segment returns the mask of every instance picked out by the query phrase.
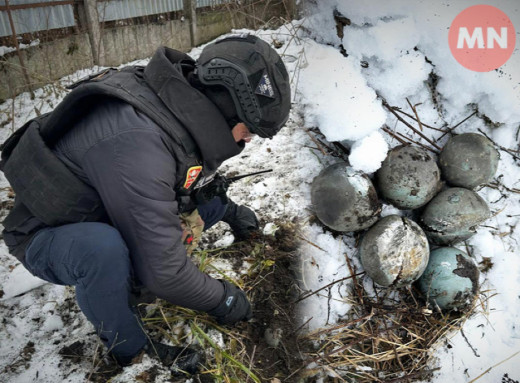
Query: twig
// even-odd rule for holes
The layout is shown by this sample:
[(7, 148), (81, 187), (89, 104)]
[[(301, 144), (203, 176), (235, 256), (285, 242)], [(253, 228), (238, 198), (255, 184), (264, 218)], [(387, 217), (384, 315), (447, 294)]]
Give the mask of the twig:
[(421, 143), (410, 138), (399, 132), (397, 132), (395, 133), (399, 135), (410, 142), (422, 147), (425, 149), (430, 151), (434, 153), (434, 154), (438, 154), (438, 151), (435, 150)]
[(326, 253), (326, 250), (323, 249), (317, 245), (303, 237), (304, 236), (298, 235), (296, 235), (298, 238), (304, 241), (320, 250)]
[(478, 113), (476, 111), (470, 115), (451, 128), (450, 128), (435, 141), (438, 141), (444, 137), (445, 135), (450, 133), (459, 126), (463, 123), (465, 122), (472, 117)]
[(287, 50), (294, 39), (300, 40), (297, 36), (299, 29), (301, 29), (303, 27), (303, 23), (299, 24), (298, 24), (296, 28), (292, 31), (288, 30), (288, 31), (291, 36), (291, 37), (288, 42), (287, 42), (284, 50), (281, 55), (282, 56), (284, 56)]
[(358, 297), (360, 305), (364, 303), (362, 294), (358, 287), (358, 282), (357, 280), (355, 271), (351, 264), (350, 260), (347, 254), (345, 254), (345, 257), (348, 268), (353, 280), (354, 288)]
[(391, 130), (387, 127), (385, 126), (381, 129), (385, 132), (391, 136), (396, 139), (402, 144), (408, 144), (408, 143), (400, 138)]
[[(414, 120), (418, 122), (416, 118), (410, 114), (404, 111), (400, 108), (398, 107), (394, 107), (394, 110)], [(434, 130), (445, 133), (446, 131), (446, 129), (437, 128), (427, 124), (421, 121), (422, 125), (423, 126), (428, 128)]]
[(11, 134), (15, 132), (15, 99), (13, 96), (12, 101), (12, 125)]
[(476, 350), (471, 344), (467, 338), (462, 328), (460, 331), (462, 336), (470, 348), (473, 352), (476, 357), (480, 357)]
[[(426, 149), (434, 153), (434, 154), (438, 154), (438, 151), (435, 150), (425, 145), (410, 138), (399, 132), (394, 132), (390, 130), (387, 126), (385, 126), (381, 129), (391, 136), (399, 141), (400, 143), (404, 145), (408, 145), (411, 143), (413, 143)], [(398, 137), (401, 136), (402, 138)]]
[(340, 142), (337, 141), (333, 142), (333, 145), (346, 155), (348, 155), (350, 154), (349, 150)]
[(338, 348), (326, 353), (323, 357), (318, 357), (313, 360), (313, 362), (316, 362), (317, 360), (327, 358), (332, 355), (341, 353), (343, 351), (351, 347), (351, 346), (367, 339), (372, 339), (372, 340), (376, 338), (376, 335), (378, 335), (382, 333), (386, 333), (394, 330), (399, 327), (394, 326), (383, 330), (382, 329), (378, 329), (369, 336), (365, 335), (358, 338), (346, 344), (339, 348)]
[(159, 309), (162, 316), (170, 331), (172, 330), (172, 327), (171, 327), (169, 322), (163, 310), (162, 306), (159, 306)]
[(423, 131), (423, 127), (416, 109), (417, 106), (421, 105), (421, 103), (413, 105), (411, 103), (407, 97), (406, 100), (408, 103), (410, 107), (414, 113), (416, 117), (416, 119), (415, 119), (419, 126), (419, 128), (422, 132)]
[(478, 131), (482, 134), (489, 140), (497, 147), (504, 151), (510, 155), (516, 160), (520, 160), (520, 157), (517, 156), (513, 154), (511, 150), (500, 145), (499, 145), (494, 141), (484, 132), (479, 128)]
[(434, 369), (419, 371), (403, 376), (394, 379), (386, 380), (381, 381), (381, 383), (395, 383), (404, 382), (408, 383), (410, 379), (423, 376), (434, 372), (440, 370), (440, 367)]
[[(397, 348), (395, 344), (392, 344), (392, 349), (396, 359), (404, 374), (405, 372), (406, 374), (406, 370), (397, 351)], [(386, 321), (383, 321), (383, 324), (386, 330), (388, 331), (388, 325)]]
[(319, 148), (323, 155), (327, 155), (327, 154), (323, 149), (319, 141), (314, 137), (310, 134), (309, 130), (306, 130), (306, 132), (311, 139), (318, 148)]
[(412, 130), (429, 143), (434, 147), (440, 151), (441, 149), (437, 144), (422, 133), (410, 124), (405, 120), (398, 114), (393, 109), (384, 99), (383, 101), (383, 105), (400, 121)]
[[(250, 370), (252, 371), (252, 367), (256, 350), (256, 345), (254, 345), (253, 348), (252, 353), (250, 358), (249, 369)], [(250, 376), (248, 375), (247, 374), (246, 383), (249, 382)]]
[(485, 371), (477, 377), (469, 382), (467, 383), (473, 383), (489, 372), (494, 368), (506, 362), (514, 357), (519, 354), (520, 354), (520, 350), (509, 357), (502, 361), (490, 367)]
[(329, 322), (331, 310), (330, 301), (331, 303), (332, 293), (331, 288), (328, 289), (327, 304), (327, 313), (326, 324), (329, 324)]
[(507, 191), (513, 193), (520, 194), (520, 189), (512, 188), (510, 188), (506, 186), (503, 184), (496, 182), (498, 183), (493, 184), (493, 183), (484, 185), (485, 187), (489, 187), (494, 189), (499, 190), (499, 186), (501, 186)]
[(339, 325), (334, 326), (323, 329), (316, 332), (314, 332), (308, 335), (308, 337), (313, 338), (320, 336), (320, 335), (347, 327), (352, 326), (353, 324), (367, 320), (369, 320), (373, 317), (374, 313), (372, 311), (371, 313), (364, 316)]
[(353, 340), (349, 342), (343, 346), (337, 349), (335, 349), (329, 352), (324, 354), (323, 356), (318, 356), (312, 359), (307, 363), (306, 364), (314, 363), (320, 360), (325, 359), (334, 354), (338, 354), (356, 344), (364, 341), (371, 338), (370, 336), (366, 335)]
[(356, 276), (363, 275), (364, 273), (365, 272), (360, 272), (360, 273), (334, 281), (325, 286), (322, 287), (302, 297), (295, 301), (294, 303), (297, 303), (303, 300), (308, 298), (313, 295), (317, 294), (319, 292), (336, 284), (355, 277)]
[(292, 332), (291, 333), (289, 336), (290, 337), (294, 335), (298, 332), (314, 318), (312, 317), (311, 317), (296, 329)]

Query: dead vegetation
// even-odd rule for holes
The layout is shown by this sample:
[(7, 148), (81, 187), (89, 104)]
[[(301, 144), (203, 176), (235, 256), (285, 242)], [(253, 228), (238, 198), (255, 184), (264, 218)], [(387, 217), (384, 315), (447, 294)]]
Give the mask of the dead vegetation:
[[(240, 286), (247, 294), (253, 306), (253, 320), (230, 327), (218, 326), (210, 316), (160, 301), (140, 306), (143, 322), (151, 336), (158, 339), (205, 350), (206, 364), (201, 373), (192, 381), (197, 382), (262, 382), (295, 381), (285, 379), (303, 366), (304, 352), (309, 350), (299, 350), (306, 344), (298, 341), (294, 324), (294, 307), (298, 292), (291, 269), (297, 247), (295, 232), (296, 226), (291, 223), (277, 223), (278, 229), (274, 235), (260, 235), (247, 242), (240, 242), (224, 248), (203, 250), (195, 254), (202, 270), (210, 273), (217, 278), (226, 278)], [(229, 273), (221, 270), (220, 261), (225, 261), (233, 266), (233, 271), (238, 277), (230, 278)]]
[(351, 293), (347, 303), (352, 306), (348, 318), (332, 326), (309, 333), (307, 337), (318, 345), (317, 351), (311, 355), (307, 362), (315, 364), (318, 368), (306, 371), (306, 376), (324, 372), (329, 376), (328, 381), (366, 383), (404, 383), (428, 379), (437, 368), (432, 368), (432, 352), (463, 327), (464, 323), (484, 301), (476, 301), (468, 311), (461, 313), (454, 312), (446, 314), (435, 308), (427, 306), (413, 287), (398, 289), (383, 289), (367, 283), (356, 277), (356, 270), (351, 267), (353, 273)]

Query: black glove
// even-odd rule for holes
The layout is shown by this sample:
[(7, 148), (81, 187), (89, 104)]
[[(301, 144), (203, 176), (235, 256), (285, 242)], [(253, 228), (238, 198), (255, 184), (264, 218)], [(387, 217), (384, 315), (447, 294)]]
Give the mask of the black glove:
[(153, 358), (157, 358), (167, 367), (176, 372), (183, 371), (191, 374), (195, 374), (199, 372), (200, 367), (204, 362), (204, 354), (191, 348), (185, 347), (172, 346), (153, 341), (150, 341), (144, 348), (145, 352)]
[(255, 232), (259, 230), (259, 222), (253, 210), (243, 205), (238, 205), (231, 200), (229, 200), (226, 211), (221, 221), (227, 222), (238, 240), (248, 239)]
[(244, 292), (236, 286), (224, 280), (218, 280), (223, 284), (224, 290), (224, 295), (221, 301), (217, 307), (209, 311), (208, 314), (214, 316), (219, 324), (224, 325), (232, 325), (239, 321), (249, 321), (252, 317), (252, 311), (251, 306)]

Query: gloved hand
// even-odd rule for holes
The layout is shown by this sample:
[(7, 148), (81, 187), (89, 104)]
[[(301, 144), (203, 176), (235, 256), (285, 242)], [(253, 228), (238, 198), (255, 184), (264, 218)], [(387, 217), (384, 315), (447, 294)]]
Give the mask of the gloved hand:
[(181, 238), (186, 248), (188, 256), (190, 255), (197, 246), (201, 238), (204, 227), (204, 222), (201, 217), (197, 209), (190, 213), (184, 213), (180, 215), (181, 222), (181, 226), (183, 230), (183, 233)]
[(166, 366), (175, 371), (183, 371), (191, 374), (195, 374), (199, 372), (200, 367), (204, 362), (204, 354), (191, 348), (185, 347), (172, 346), (153, 341), (150, 341), (144, 348), (145, 352), (153, 358), (157, 358)]
[(219, 324), (224, 325), (231, 325), (241, 321), (249, 321), (252, 317), (252, 311), (251, 306), (244, 292), (236, 286), (224, 280), (218, 280), (224, 285), (224, 295), (221, 301), (217, 307), (209, 311), (208, 314), (214, 316)]
[(254, 211), (243, 205), (238, 205), (231, 200), (229, 200), (227, 208), (222, 220), (223, 221), (229, 224), (236, 238), (240, 240), (248, 239), (253, 233), (259, 229), (259, 223)]

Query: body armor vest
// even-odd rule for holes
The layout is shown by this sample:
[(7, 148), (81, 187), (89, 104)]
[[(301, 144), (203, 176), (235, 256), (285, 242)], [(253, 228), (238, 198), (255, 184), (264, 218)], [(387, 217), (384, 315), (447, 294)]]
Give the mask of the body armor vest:
[[(102, 102), (103, 98), (115, 98), (129, 103), (152, 120), (178, 144), (177, 162), (183, 167), (178, 171), (175, 188), (179, 202), (188, 198), (195, 184), (186, 185), (184, 179), (189, 168), (201, 164), (200, 154), (192, 137), (179, 120), (147, 84), (144, 78), (144, 67), (125, 67), (123, 70), (109, 69), (72, 85), (72, 90), (54, 111), (31, 120), (13, 134), (3, 145), (0, 165), (16, 194), (15, 206), (4, 222), (4, 226), (7, 231), (13, 231), (33, 215), (48, 226), (57, 226), (69, 223), (102, 220), (106, 215), (102, 202), (96, 190), (79, 179), (51, 150), (55, 143), (96, 103)], [(179, 59), (186, 61), (187, 56), (178, 51)]]

